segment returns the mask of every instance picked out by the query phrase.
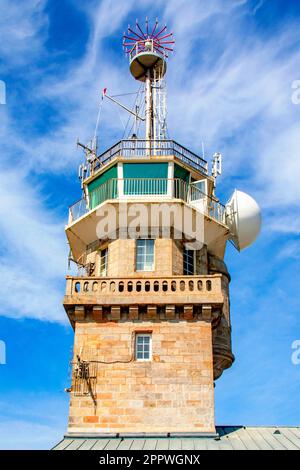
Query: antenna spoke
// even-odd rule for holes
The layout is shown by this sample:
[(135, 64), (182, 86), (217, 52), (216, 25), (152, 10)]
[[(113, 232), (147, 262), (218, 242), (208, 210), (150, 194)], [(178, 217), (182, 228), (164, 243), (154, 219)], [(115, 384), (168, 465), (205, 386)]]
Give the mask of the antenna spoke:
[(159, 44), (173, 44), (176, 42), (174, 41), (162, 41), (164, 42), (159, 42)]
[[(129, 27), (128, 28), (128, 32), (132, 33), (133, 34), (139, 38), (139, 39), (143, 40), (146, 38), (144, 37), (143, 37), (138, 34)], [(135, 41), (137, 40), (135, 38), (131, 38)]]
[(164, 28), (160, 29), (162, 30), (158, 32), (160, 33), (157, 33), (154, 37), (154, 38), (158, 38), (159, 35), (167, 29), (167, 27), (165, 24)]
[(165, 47), (165, 46), (158, 43), (158, 42), (155, 41), (153, 42), (154, 46), (158, 47), (164, 50), (165, 49), (167, 49), (167, 47)]
[(173, 36), (173, 33), (169, 33), (169, 34), (162, 36), (158, 38), (160, 40)]
[[(162, 50), (161, 52), (159, 49), (157, 49), (154, 47), (155, 52), (162, 54)], [(164, 57), (167, 58), (170, 56), (165, 52), (164, 53)]]
[(142, 39), (145, 39), (146, 37), (145, 33), (143, 31), (137, 21), (136, 24), (136, 25), (143, 37)]
[(136, 46), (135, 44), (134, 44), (131, 49), (126, 52), (130, 54), (131, 54), (131, 53), (134, 49)]
[(156, 18), (156, 21), (152, 31), (150, 37), (153, 37), (155, 31), (156, 31), (158, 25), (158, 21)]
[(136, 38), (131, 37), (124, 34), (123, 38), (136, 42), (137, 41)]

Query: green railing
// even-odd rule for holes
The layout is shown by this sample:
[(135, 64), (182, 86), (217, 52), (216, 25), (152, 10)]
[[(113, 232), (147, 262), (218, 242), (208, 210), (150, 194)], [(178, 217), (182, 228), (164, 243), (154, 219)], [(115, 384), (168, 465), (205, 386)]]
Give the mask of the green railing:
[(100, 186), (89, 193), (89, 209), (93, 209), (99, 205), (106, 200), (118, 198), (118, 179), (114, 178), (113, 178), (100, 185)]
[(83, 198), (71, 206), (69, 210), (69, 223), (73, 222), (98, 206), (107, 200), (119, 198), (119, 199), (134, 196), (166, 196), (185, 201), (196, 207), (199, 206), (203, 212), (212, 218), (220, 222), (224, 222), (225, 218), (225, 207), (217, 200), (205, 194), (195, 186), (187, 183), (182, 179), (152, 178), (128, 178), (122, 179), (112, 178), (97, 188), (90, 192), (88, 198)]
[(124, 195), (160, 195), (167, 194), (168, 190), (168, 179), (146, 178), (125, 178), (123, 184), (123, 191)]
[(136, 196), (140, 195), (144, 196), (151, 195), (165, 195), (169, 194), (172, 198), (173, 197), (181, 199), (186, 199), (187, 186), (185, 182), (181, 179), (177, 178), (173, 179), (161, 178), (126, 178), (120, 181), (124, 196)]

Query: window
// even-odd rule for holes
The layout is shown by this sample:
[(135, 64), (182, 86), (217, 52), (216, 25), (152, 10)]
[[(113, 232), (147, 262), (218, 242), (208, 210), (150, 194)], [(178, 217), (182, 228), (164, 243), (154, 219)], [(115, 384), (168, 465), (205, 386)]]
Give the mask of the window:
[(100, 250), (100, 276), (107, 276), (107, 272), (108, 256), (108, 248), (107, 248)]
[(137, 335), (136, 333), (135, 344), (135, 359), (138, 361), (149, 361), (151, 360), (152, 348), (152, 339), (151, 334), (147, 333), (138, 333)]
[(154, 239), (138, 239), (136, 242), (136, 271), (154, 271)]
[(194, 275), (194, 257), (195, 251), (193, 250), (185, 249), (184, 247), (183, 256), (183, 274), (186, 275)]

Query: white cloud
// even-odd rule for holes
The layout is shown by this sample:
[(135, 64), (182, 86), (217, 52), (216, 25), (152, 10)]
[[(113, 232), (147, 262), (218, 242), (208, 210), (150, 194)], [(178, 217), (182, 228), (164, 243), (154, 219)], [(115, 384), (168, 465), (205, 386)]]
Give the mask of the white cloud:
[(64, 322), (65, 318), (61, 304), (63, 293), (62, 287), (58, 281), (63, 279), (66, 262), (67, 248), (63, 233), (63, 221), (59, 219), (44, 206), (40, 192), (36, 190), (24, 179), (24, 175), (16, 170), (1, 169), (0, 176), (0, 227), (1, 231), (0, 254), (0, 292), (1, 302), (0, 311), (2, 315), (16, 317), (31, 317), (46, 320)]
[(47, 16), (43, 11), (47, 0), (28, 0), (21, 2), (13, 0), (1, 0), (0, 31), (1, 31), (0, 52), (1, 57), (5, 60), (5, 66), (10, 68), (12, 67), (24, 65), (29, 62), (40, 50), (47, 35)]
[(253, 15), (255, 15), (258, 11), (258, 10), (264, 6), (266, 0), (258, 0), (256, 4), (253, 9)]

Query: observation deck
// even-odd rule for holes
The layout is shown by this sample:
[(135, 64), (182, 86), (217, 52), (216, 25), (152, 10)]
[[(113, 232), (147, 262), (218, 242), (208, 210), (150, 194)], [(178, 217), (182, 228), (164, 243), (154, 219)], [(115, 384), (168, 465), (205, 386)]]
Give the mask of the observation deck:
[(173, 140), (162, 140), (130, 139), (123, 139), (95, 158), (91, 160), (86, 177), (92, 176), (104, 166), (111, 162), (114, 158), (119, 157), (130, 160), (138, 158), (142, 161), (147, 160), (153, 161), (158, 157), (165, 157), (172, 156), (178, 158), (181, 162), (190, 166), (205, 175), (208, 175), (208, 163), (204, 159)]

